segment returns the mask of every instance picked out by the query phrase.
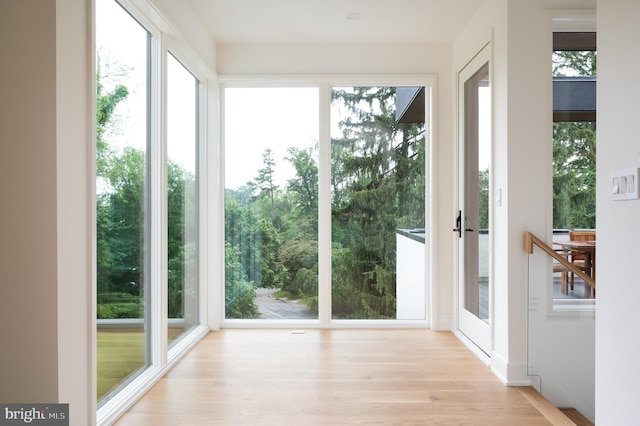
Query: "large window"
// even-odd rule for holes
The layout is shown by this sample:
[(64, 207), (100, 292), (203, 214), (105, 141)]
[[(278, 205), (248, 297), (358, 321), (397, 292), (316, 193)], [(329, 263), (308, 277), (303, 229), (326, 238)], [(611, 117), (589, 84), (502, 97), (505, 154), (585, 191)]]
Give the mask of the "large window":
[[(397, 256), (396, 244), (398, 228), (424, 237), (425, 221), (425, 154), (424, 119), (409, 124), (396, 121), (396, 87), (333, 87), (331, 93), (331, 207), (332, 229), (332, 317), (338, 319), (396, 319), (398, 314), (404, 319), (425, 319), (424, 280), (421, 286), (402, 295), (409, 300), (421, 299), (421, 308), (407, 316), (402, 312), (403, 300), (398, 300), (397, 295), (404, 283), (396, 280)], [(423, 256), (421, 265), (406, 265), (417, 272), (426, 260)]]
[[(225, 320), (317, 320), (323, 325), (335, 320), (426, 320), (426, 174), (425, 87), (367, 86), (333, 86), (320, 84), (316, 87), (225, 87), (224, 92), (225, 226)], [(402, 112), (397, 107), (399, 97), (404, 98)]]
[(148, 129), (149, 107), (149, 71), (148, 54), (150, 34), (113, 0), (98, 0), (97, 5), (97, 182), (97, 318), (98, 325), (97, 380), (97, 396), (100, 403), (105, 401), (133, 377), (149, 365), (148, 304), (150, 294), (149, 253), (149, 136)]
[(207, 329), (201, 325), (200, 297), (201, 219), (199, 156), (201, 128), (200, 118), (202, 84), (177, 57), (192, 57), (179, 49), (171, 53), (163, 46), (172, 46), (152, 22), (127, 10), (117, 0), (96, 0), (97, 91), (96, 96), (97, 127), (96, 168), (97, 320), (97, 380), (98, 422), (108, 423), (143, 391), (149, 380), (159, 377), (172, 359), (183, 354)]

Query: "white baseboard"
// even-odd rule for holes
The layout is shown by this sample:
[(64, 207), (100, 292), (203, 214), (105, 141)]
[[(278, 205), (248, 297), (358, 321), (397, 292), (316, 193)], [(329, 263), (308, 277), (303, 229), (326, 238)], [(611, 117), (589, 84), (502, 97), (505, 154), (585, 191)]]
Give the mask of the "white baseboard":
[(520, 363), (507, 363), (500, 354), (494, 351), (491, 356), (491, 370), (501, 382), (507, 386), (530, 386), (533, 384), (532, 377), (527, 375), (527, 368), (526, 364)]
[(434, 319), (431, 325), (431, 329), (435, 331), (455, 331), (455, 325), (453, 319), (454, 319), (453, 315), (440, 315)]

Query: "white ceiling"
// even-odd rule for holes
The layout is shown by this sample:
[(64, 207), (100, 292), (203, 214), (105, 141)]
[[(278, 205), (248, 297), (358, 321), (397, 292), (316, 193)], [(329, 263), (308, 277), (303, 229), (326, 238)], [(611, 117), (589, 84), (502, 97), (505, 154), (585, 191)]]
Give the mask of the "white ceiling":
[(357, 43), (430, 43), (451, 42), (484, 0), (186, 0), (209, 29), (214, 41), (219, 44), (266, 44), (297, 43), (330, 44)]

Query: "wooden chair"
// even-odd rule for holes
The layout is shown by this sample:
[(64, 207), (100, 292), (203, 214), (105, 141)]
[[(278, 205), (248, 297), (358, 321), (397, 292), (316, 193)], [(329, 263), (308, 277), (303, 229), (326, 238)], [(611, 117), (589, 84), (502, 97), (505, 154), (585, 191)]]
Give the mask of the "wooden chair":
[[(592, 272), (587, 265), (587, 254), (578, 250), (572, 250), (569, 257), (569, 261), (576, 266), (583, 270), (588, 275), (592, 276)], [(595, 241), (596, 237), (596, 232), (591, 230), (587, 231), (569, 231), (569, 241)], [(574, 275), (572, 272), (570, 275), (570, 287), (572, 291), (574, 287)]]
[(587, 230), (583, 231), (569, 231), (569, 240), (572, 241), (595, 241), (596, 239), (596, 231), (592, 230)]
[[(553, 273), (561, 273), (561, 290), (562, 294), (568, 294), (568, 286), (567, 288), (569, 270), (563, 265), (559, 263), (554, 260), (553, 267)], [(557, 248), (559, 249), (553, 249), (567, 260), (569, 259), (569, 251), (562, 248)]]

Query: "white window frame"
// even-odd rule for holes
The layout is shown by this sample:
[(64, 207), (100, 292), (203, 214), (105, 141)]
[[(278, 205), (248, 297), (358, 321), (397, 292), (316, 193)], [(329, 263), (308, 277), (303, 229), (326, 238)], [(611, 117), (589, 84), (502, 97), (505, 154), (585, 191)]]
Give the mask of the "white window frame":
[[(151, 167), (149, 171), (151, 208), (148, 214), (151, 221), (150, 242), (150, 264), (149, 279), (151, 291), (150, 305), (144, 308), (150, 310), (150, 329), (154, 330), (148, 340), (149, 365), (126, 385), (96, 410), (96, 425), (110, 425), (123, 414), (209, 332), (208, 290), (211, 280), (210, 267), (215, 246), (211, 242), (211, 233), (213, 218), (208, 217), (207, 212), (211, 210), (211, 183), (216, 181), (207, 170), (213, 156), (209, 147), (211, 143), (217, 141), (215, 130), (217, 124), (215, 102), (216, 75), (198, 57), (176, 32), (147, 0), (117, 0), (152, 36), (150, 57), (151, 67), (150, 113), (151, 145), (149, 154)], [(198, 325), (186, 333), (168, 351), (167, 326), (167, 216), (166, 194), (167, 190), (166, 91), (166, 61), (169, 53), (177, 59), (198, 79), (198, 144), (197, 148), (199, 205), (198, 210), (199, 242)], [(93, 362), (93, 377), (97, 377), (97, 364)], [(94, 287), (93, 301), (97, 293)], [(93, 10), (95, 23), (95, 4)]]
[[(260, 88), (315, 87), (319, 89), (319, 162), (318, 166), (319, 194), (318, 218), (319, 284), (319, 319), (289, 319), (285, 320), (267, 319), (224, 319), (224, 267), (220, 268), (219, 289), (220, 298), (219, 302), (221, 328), (306, 328), (310, 329), (371, 328), (429, 328), (432, 321), (435, 300), (433, 278), (436, 274), (432, 248), (437, 237), (433, 221), (437, 196), (434, 180), (435, 139), (434, 116), (437, 81), (435, 75), (314, 75), (310, 76), (290, 75), (267, 76), (235, 75), (219, 75), (222, 115), (221, 125), (222, 153), (218, 167), (221, 174), (221, 187), (224, 187), (225, 162), (224, 153), (224, 89), (229, 88)], [(331, 301), (331, 193), (330, 180), (331, 158), (330, 109), (331, 104), (330, 93), (332, 87), (353, 87), (356, 86), (415, 86), (426, 87), (425, 134), (426, 151), (425, 190), (426, 194), (425, 228), (427, 237), (425, 243), (426, 290), (425, 295), (426, 319), (416, 320), (400, 320), (396, 319), (382, 320), (369, 319), (357, 320), (332, 320)], [(221, 195), (218, 213), (223, 220), (219, 250), (224, 260), (224, 199)]]
[[(595, 11), (591, 10), (551, 10), (547, 13), (548, 17), (549, 38), (548, 36), (548, 52), (553, 52), (553, 32), (597, 32), (596, 17)], [(588, 315), (595, 315), (596, 307), (596, 299), (554, 299), (553, 288), (551, 287), (547, 293), (551, 303), (548, 303), (549, 310), (548, 314), (555, 317), (564, 316), (572, 317)], [(551, 77), (552, 63), (552, 57), (550, 53), (548, 57), (549, 69), (549, 74)], [(553, 158), (552, 149), (552, 143), (548, 145), (549, 154), (549, 158)], [(549, 195), (550, 199), (553, 197), (553, 192), (551, 187)], [(548, 232), (551, 236), (549, 240), (552, 241), (552, 229)], [(553, 222), (550, 218), (551, 227), (553, 227)], [(551, 173), (551, 164), (548, 171)], [(550, 76), (550, 84), (553, 83)], [(551, 219), (553, 214), (551, 211)]]

